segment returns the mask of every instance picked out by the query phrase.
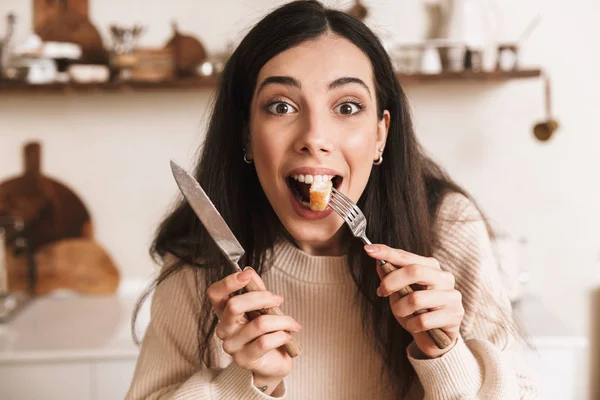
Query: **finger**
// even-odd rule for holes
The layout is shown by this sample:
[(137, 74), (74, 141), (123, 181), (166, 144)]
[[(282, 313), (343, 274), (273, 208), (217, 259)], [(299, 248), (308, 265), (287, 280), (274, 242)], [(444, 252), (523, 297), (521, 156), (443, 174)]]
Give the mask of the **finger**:
[(282, 304), (283, 300), (281, 296), (273, 294), (267, 291), (259, 291), (255, 292), (249, 292), (232, 297), (227, 301), (220, 319), (224, 336), (230, 336), (239, 326), (244, 325), (249, 321), (245, 314), (248, 312), (268, 308), (272, 308), (277, 307)]
[(392, 312), (396, 318), (406, 318), (421, 310), (431, 310), (444, 308), (448, 308), (452, 310), (457, 310), (462, 307), (460, 291), (452, 290), (423, 290), (413, 292), (399, 299), (391, 304)]
[(409, 332), (414, 334), (436, 328), (440, 328), (446, 331), (451, 330), (455, 330), (460, 324), (462, 317), (459, 313), (451, 312), (446, 309), (441, 309), (439, 310), (431, 311), (404, 319), (399, 321), (404, 328)]
[(263, 357), (269, 352), (282, 346), (290, 341), (292, 337), (287, 333), (282, 330), (262, 335), (246, 346), (240, 351), (234, 354), (233, 359), (242, 368), (250, 370), (255, 370), (260, 368), (262, 363)]
[(222, 314), (224, 306), (231, 294), (245, 287), (253, 276), (256, 275), (252, 269), (246, 269), (242, 272), (237, 272), (227, 276), (221, 280), (214, 283), (207, 288), (207, 297), (213, 306), (218, 317)]
[(253, 320), (242, 328), (234, 335), (227, 340), (223, 342), (223, 348), (226, 353), (231, 354), (241, 351), (244, 346), (261, 336), (273, 332), (280, 331), (299, 332), (301, 328), (300, 324), (292, 318), (288, 316), (266, 315), (261, 315)]
[(245, 267), (253, 272), (255, 272), (251, 274), (251, 278), (250, 280), (245, 287), (248, 291), (262, 291), (267, 290), (260, 276), (250, 267)]
[(376, 263), (376, 270), (378, 275), (381, 281), (386, 275), (383, 271), (381, 267), (381, 265), (378, 260)]
[(246, 316), (250, 321), (256, 318), (261, 315), (263, 315), (258, 311), (250, 311), (246, 313)]
[(385, 245), (379, 244), (372, 244), (364, 247), (367, 254), (376, 259), (381, 260), (385, 260), (396, 266), (401, 267), (411, 264), (419, 264), (436, 268), (440, 268), (439, 262), (435, 258), (422, 256), (399, 249), (395, 249)]
[(454, 289), (454, 276), (449, 272), (438, 269), (433, 267), (416, 264), (411, 264), (393, 271), (382, 278), (379, 288), (379, 295), (385, 297), (390, 295), (409, 285), (416, 284), (422, 285), (432, 289)]

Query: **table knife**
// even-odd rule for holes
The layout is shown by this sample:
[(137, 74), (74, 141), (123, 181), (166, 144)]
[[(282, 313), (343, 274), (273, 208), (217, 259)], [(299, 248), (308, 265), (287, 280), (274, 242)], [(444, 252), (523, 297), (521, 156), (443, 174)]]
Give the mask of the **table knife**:
[[(171, 160), (171, 170), (179, 188), (183, 195), (210, 235), (216, 243), (221, 252), (236, 271), (243, 271), (238, 264), (245, 251), (227, 224), (210, 199), (195, 178), (175, 162)], [(284, 347), (289, 356), (293, 358), (299, 355), (301, 351), (300, 347), (293, 337)], [(278, 307), (273, 308), (257, 310), (260, 314), (267, 315), (284, 315)], [(252, 279), (245, 287), (245, 291), (260, 291), (262, 290)]]

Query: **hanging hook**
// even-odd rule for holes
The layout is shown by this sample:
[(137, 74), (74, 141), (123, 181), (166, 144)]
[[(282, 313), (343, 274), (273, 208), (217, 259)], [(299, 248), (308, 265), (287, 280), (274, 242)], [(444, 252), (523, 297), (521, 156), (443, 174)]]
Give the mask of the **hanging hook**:
[(550, 78), (547, 74), (543, 72), (542, 74), (542, 78), (544, 82), (544, 94), (545, 104), (546, 120), (542, 122), (536, 124), (533, 129), (534, 136), (540, 141), (548, 141), (554, 133), (560, 126), (559, 122), (552, 117), (551, 88)]

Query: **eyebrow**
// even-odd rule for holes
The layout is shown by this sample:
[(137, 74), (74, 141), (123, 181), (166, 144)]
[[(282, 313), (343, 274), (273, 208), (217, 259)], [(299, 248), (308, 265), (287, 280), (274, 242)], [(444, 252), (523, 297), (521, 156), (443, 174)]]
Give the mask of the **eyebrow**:
[[(295, 87), (301, 90), (301, 85), (299, 81), (293, 77), (287, 76), (269, 76), (261, 83), (258, 89), (257, 94), (263, 89), (270, 84), (278, 84)], [(358, 84), (366, 89), (371, 98), (371, 93), (369, 88), (367, 84), (362, 80), (358, 78), (354, 77), (340, 77), (331, 82), (328, 86), (328, 89), (331, 90), (350, 84)]]
[(295, 87), (300, 89), (301, 85), (299, 81), (292, 77), (288, 76), (269, 76), (261, 83), (258, 89), (257, 94), (259, 94), (261, 90), (265, 87), (270, 84), (278, 84)]
[(343, 86), (349, 84), (358, 84), (365, 88), (367, 91), (369, 95), (369, 97), (371, 97), (371, 93), (369, 88), (366, 83), (362, 80), (358, 78), (354, 77), (342, 77), (335, 80), (329, 84), (329, 89), (332, 90)]

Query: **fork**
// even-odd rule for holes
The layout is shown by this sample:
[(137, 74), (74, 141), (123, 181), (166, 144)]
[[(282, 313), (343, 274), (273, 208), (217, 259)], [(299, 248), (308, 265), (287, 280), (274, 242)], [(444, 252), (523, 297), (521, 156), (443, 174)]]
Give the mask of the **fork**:
[[(355, 237), (360, 238), (365, 245), (372, 244), (366, 235), (367, 220), (365, 216), (358, 206), (348, 197), (334, 188), (333, 187), (329, 202), (329, 205), (346, 223)], [(438, 328), (426, 331), (439, 349), (444, 349), (453, 343), (452, 341), (444, 331)], [(379, 260), (382, 271), (386, 275), (398, 268), (384, 260)], [(399, 292), (401, 298), (415, 291), (411, 286), (403, 287)], [(429, 311), (426, 309), (415, 311), (414, 315), (419, 315)]]

